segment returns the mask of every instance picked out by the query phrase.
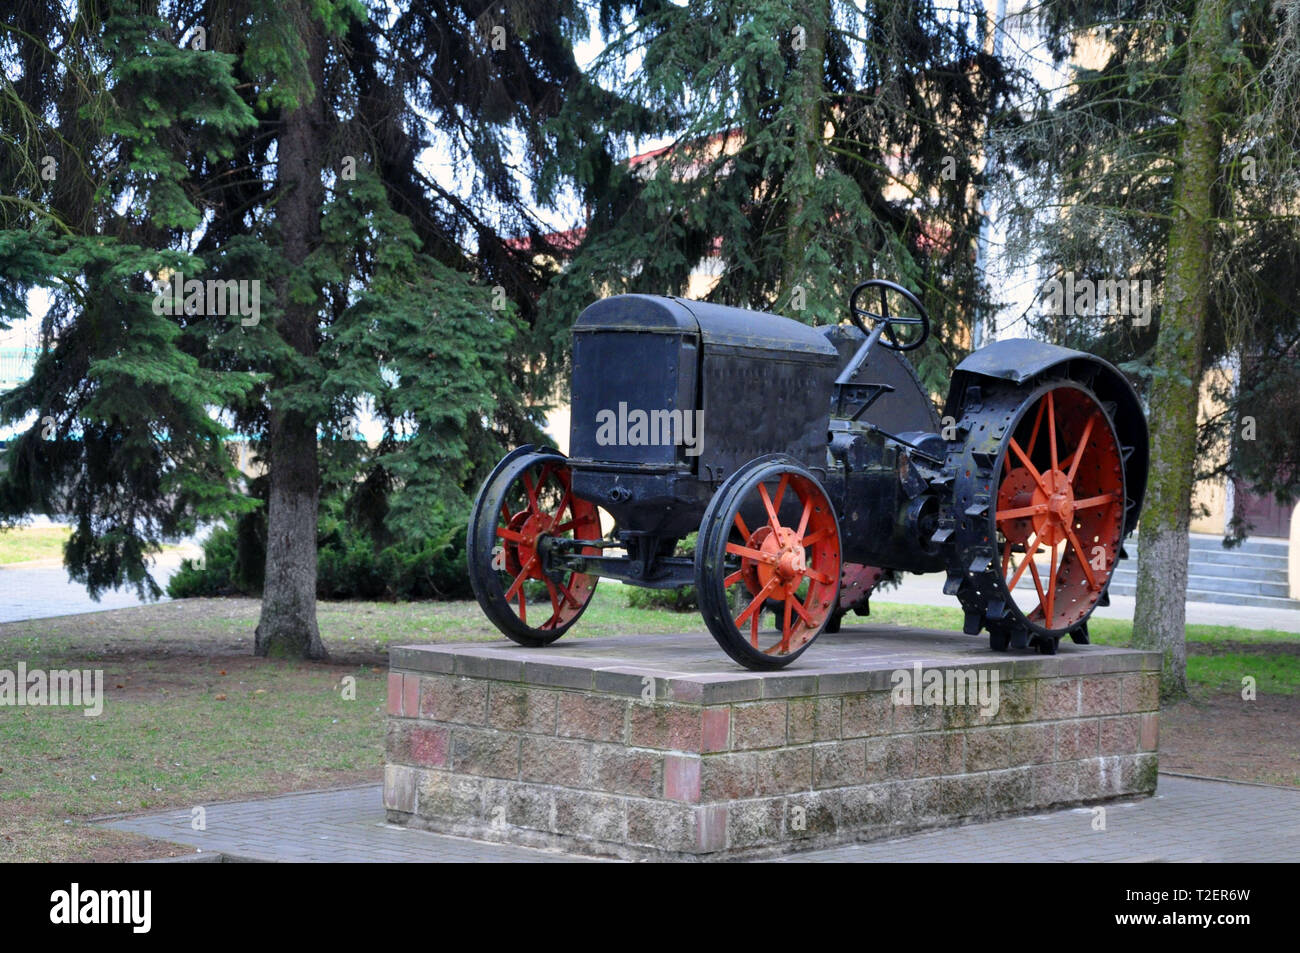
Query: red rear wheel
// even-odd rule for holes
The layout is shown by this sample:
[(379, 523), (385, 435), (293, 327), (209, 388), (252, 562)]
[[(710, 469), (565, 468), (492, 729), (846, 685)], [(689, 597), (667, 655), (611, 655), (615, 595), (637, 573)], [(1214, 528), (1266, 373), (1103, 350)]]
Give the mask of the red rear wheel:
[(1125, 501), (1123, 457), (1108, 414), (1092, 394), (1074, 384), (1060, 383), (1028, 402), (1005, 443), (993, 516), (1002, 588), (1021, 620), (1035, 632), (1054, 640), (1085, 622), (1105, 592), (1119, 556)]

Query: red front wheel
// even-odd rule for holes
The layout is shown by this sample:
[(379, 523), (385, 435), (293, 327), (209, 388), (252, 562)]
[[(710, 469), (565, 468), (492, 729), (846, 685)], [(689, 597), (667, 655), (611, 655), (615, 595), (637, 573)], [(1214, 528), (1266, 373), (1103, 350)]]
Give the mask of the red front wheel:
[[(785, 667), (806, 650), (825, 628), (837, 606), (840, 581), (841, 543), (835, 511), (824, 489), (811, 473), (786, 457), (763, 458), (740, 469), (723, 484), (707, 507), (696, 548), (696, 582), (702, 614), (716, 641), (732, 659), (752, 670)], [(772, 625), (763, 625), (763, 612), (771, 613)]]
[[(508, 638), (534, 648), (555, 641), (576, 622), (589, 603), (598, 579), (592, 575), (570, 571), (545, 571), (540, 544), (545, 538), (597, 539), (602, 535), (596, 506), (572, 494), (572, 472), (565, 458), (556, 451), (527, 452), (507, 459), (481, 489), (472, 512), (467, 539), (467, 560), (471, 584), (484, 613)], [(590, 546), (583, 551), (597, 553)]]

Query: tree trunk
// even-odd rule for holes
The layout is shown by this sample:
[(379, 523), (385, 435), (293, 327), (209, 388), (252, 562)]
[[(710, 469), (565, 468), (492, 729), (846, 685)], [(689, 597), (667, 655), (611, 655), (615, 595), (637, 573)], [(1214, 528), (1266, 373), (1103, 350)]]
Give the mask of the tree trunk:
[(1182, 90), (1180, 142), (1166, 270), (1166, 290), (1154, 362), (1154, 375), (1149, 400), (1149, 418), (1153, 439), (1149, 487), (1141, 519), (1134, 635), (1134, 645), (1163, 652), (1162, 693), (1167, 698), (1186, 694), (1185, 603), (1188, 571), (1190, 506), (1194, 480), (1203, 344), (1212, 277), (1213, 191), (1218, 172), (1221, 132), (1215, 88), (1222, 70), (1222, 52), (1227, 41), (1226, 0), (1201, 0), (1195, 11)]
[[(825, 51), (830, 15), (830, 4), (823, 1), (805, 6), (799, 24), (803, 29), (804, 49), (798, 51), (799, 80), (793, 166), (789, 180), (792, 192), (783, 253), (783, 277), (781, 291), (784, 307), (789, 309), (803, 272), (803, 266), (812, 232), (804, 218), (805, 197), (803, 191), (815, 188), (816, 166), (824, 131), (824, 121), (822, 107), (825, 78)], [(797, 310), (802, 310), (805, 304), (797, 303)]]
[[(327, 659), (316, 621), (317, 539), (319, 488), (317, 421), (302, 412), (272, 406), (269, 433), (269, 492), (267, 558), (261, 613), (255, 636), (255, 655)], [(303, 27), (311, 89), (296, 108), (283, 113), (278, 143), (276, 224), (281, 235), (287, 275), (277, 280), (276, 296), (282, 310), (277, 329), (281, 337), (300, 354), (310, 358), (316, 354), (317, 302), (294, 300), (290, 294), (290, 280), (319, 241), (323, 200), (320, 160), (324, 146), (323, 79), (324, 39), (319, 26), (301, 6), (295, 19)]]

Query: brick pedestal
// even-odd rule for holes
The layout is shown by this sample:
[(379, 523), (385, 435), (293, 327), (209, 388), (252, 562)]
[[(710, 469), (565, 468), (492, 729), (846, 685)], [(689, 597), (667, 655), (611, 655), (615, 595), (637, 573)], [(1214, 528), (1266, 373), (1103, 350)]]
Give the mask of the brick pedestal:
[[(477, 838), (627, 857), (713, 859), (885, 836), (974, 819), (1152, 793), (1156, 787), (1159, 654), (1063, 643), (1058, 656), (994, 655), (983, 640), (952, 633), (859, 627), (823, 637), (792, 669), (770, 674), (749, 673), (731, 664), (706, 634), (567, 639), (547, 649), (529, 650), (505, 643), (399, 647), (391, 651), (384, 799), (390, 821)], [(998, 679), (998, 708), (983, 714), (977, 704), (904, 704), (894, 688), (901, 670), (911, 679)]]

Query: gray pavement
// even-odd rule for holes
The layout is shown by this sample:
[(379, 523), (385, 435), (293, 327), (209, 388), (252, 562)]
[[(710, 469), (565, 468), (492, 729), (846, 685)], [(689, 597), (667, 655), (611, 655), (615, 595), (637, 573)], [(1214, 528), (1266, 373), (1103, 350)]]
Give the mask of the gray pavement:
[[(1295, 861), (1300, 858), (1300, 790), (1162, 775), (1156, 797), (1105, 805), (1104, 829), (1097, 829), (1099, 816), (1093, 808), (1070, 809), (943, 829), (894, 839), (802, 852), (780, 859), (784, 862), (985, 862), (1027, 860), (1044, 861), (1135, 862)], [(190, 809), (103, 821), (106, 826), (185, 844), (200, 850), (266, 860), (329, 862), (555, 862), (589, 860), (564, 853), (487, 843), (402, 828), (386, 823), (379, 785), (206, 806), (204, 831), (192, 830)]]
[[(1300, 633), (1300, 611), (1282, 608), (1267, 608), (1188, 601), (1186, 605), (1186, 621), (1190, 624), (1225, 625), (1251, 629), (1271, 629), (1288, 632)], [(875, 602), (958, 607), (956, 599), (943, 594), (944, 574), (906, 574), (899, 586), (879, 591), (872, 597)], [(1136, 601), (1134, 597), (1111, 595), (1111, 605), (1095, 608), (1094, 617), (1132, 620)], [(854, 621), (851, 615), (847, 622)]]
[[(78, 614), (133, 607), (147, 603), (131, 588), (105, 592), (98, 603), (88, 595), (84, 585), (70, 581), (67, 572), (57, 559), (0, 566), (0, 623)], [(179, 569), (182, 558), (198, 555), (200, 550), (195, 547), (190, 550), (168, 551), (157, 556), (152, 572), (156, 582), (164, 589), (172, 575)], [(167, 601), (165, 594), (160, 601)]]

